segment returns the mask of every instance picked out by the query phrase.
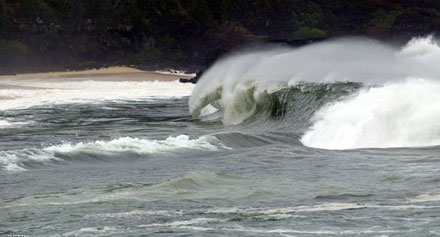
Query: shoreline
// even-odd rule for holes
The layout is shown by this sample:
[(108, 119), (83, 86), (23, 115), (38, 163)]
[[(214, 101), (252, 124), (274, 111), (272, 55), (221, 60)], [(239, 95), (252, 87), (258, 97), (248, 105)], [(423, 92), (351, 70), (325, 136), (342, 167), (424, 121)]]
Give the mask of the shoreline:
[(180, 78), (190, 78), (194, 76), (191, 74), (182, 74), (153, 71), (146, 71), (130, 67), (125, 67), (118, 66), (106, 68), (78, 71), (47, 72), (43, 73), (28, 73), (12, 75), (0, 75), (0, 83), (10, 81), (16, 82), (22, 80), (34, 79), (64, 81), (80, 81), (87, 80), (110, 81), (172, 81), (177, 80)]

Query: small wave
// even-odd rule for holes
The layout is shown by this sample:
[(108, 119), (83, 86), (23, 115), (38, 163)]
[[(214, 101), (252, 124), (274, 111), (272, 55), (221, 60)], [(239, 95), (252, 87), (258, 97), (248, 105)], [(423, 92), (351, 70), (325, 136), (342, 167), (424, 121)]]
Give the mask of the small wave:
[(8, 171), (15, 172), (25, 171), (26, 169), (22, 167), (21, 168), (18, 164), (14, 163), (8, 163), (10, 164), (6, 164), (4, 167), (4, 170)]
[(44, 149), (30, 148), (26, 148), (21, 150), (16, 150), (0, 151), (0, 165), (2, 165), (4, 170), (9, 171), (26, 171), (26, 166), (30, 166), (36, 164), (43, 165), (55, 160), (60, 160), (52, 154), (48, 152), (44, 151)]
[(86, 214), (85, 218), (128, 218), (140, 216), (170, 216), (170, 217), (179, 215), (179, 213), (177, 212), (173, 212), (166, 210), (159, 210), (155, 211), (151, 210), (146, 211), (137, 209), (132, 211), (113, 213), (103, 213), (87, 215)]
[[(84, 188), (61, 194), (57, 193), (45, 195), (32, 195), (8, 202), (8, 205), (1, 206), (0, 208), (13, 208), (19, 206), (51, 205), (56, 206), (75, 205), (79, 204), (104, 202), (120, 200), (151, 201), (204, 200), (220, 199), (229, 200), (240, 198), (247, 194), (248, 190), (239, 185), (246, 181), (239, 177), (202, 171), (193, 171), (177, 178), (163, 181), (156, 184), (149, 184), (110, 190), (106, 189), (92, 190)], [(184, 215), (183, 210), (169, 211), (171, 210), (133, 210), (133, 211), (114, 213), (99, 213), (86, 216), (88, 218), (129, 218), (135, 216), (179, 216)]]
[(168, 190), (169, 189), (177, 191), (201, 190), (213, 188), (217, 188), (224, 185), (230, 185), (234, 186), (236, 184), (241, 181), (241, 178), (233, 176), (223, 174), (219, 174), (211, 172), (205, 172), (200, 171), (196, 172), (190, 172), (182, 177), (164, 182), (153, 186), (154, 189)]
[(29, 122), (12, 122), (4, 120), (0, 120), (0, 129), (5, 128), (16, 127), (24, 125), (29, 124)]
[(129, 154), (144, 155), (170, 151), (178, 149), (196, 149), (209, 150), (213, 151), (218, 150), (218, 147), (209, 143), (209, 137), (202, 137), (198, 139), (189, 139), (189, 137), (185, 135), (180, 135), (176, 137), (169, 137), (162, 141), (143, 139), (138, 138), (124, 137), (109, 141), (98, 141), (87, 143), (78, 143), (73, 145), (69, 143), (45, 148), (44, 150), (57, 154), (77, 154), (79, 153), (92, 155), (97, 154), (112, 156), (123, 154)]
[(169, 137), (164, 140), (154, 140), (126, 137), (119, 138), (109, 141), (99, 141), (84, 143), (82, 142), (75, 144), (66, 143), (47, 147), (41, 149), (33, 148), (28, 148), (21, 150), (0, 151), (0, 163), (6, 171), (23, 171), (27, 166), (48, 164), (52, 161), (61, 160), (68, 158), (72, 160), (81, 157), (112, 157), (124, 155), (128, 155), (145, 156), (151, 154), (167, 153), (172, 154), (184, 150), (195, 150), (216, 151), (225, 148), (215, 137), (203, 136), (197, 139), (191, 139), (185, 135), (180, 135), (176, 137)]
[(180, 227), (184, 226), (197, 225), (195, 224), (201, 225), (216, 222), (222, 221), (221, 220), (214, 218), (195, 218), (195, 219), (179, 221), (176, 221), (168, 223), (155, 223), (147, 225), (142, 225), (138, 227)]

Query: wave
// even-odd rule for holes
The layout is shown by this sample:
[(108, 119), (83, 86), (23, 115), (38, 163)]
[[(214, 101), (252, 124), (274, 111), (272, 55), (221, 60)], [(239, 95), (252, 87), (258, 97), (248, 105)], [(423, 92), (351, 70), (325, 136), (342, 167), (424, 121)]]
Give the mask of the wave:
[(337, 149), (431, 146), (440, 144), (440, 127), (433, 122), (438, 119), (440, 112), (436, 100), (435, 90), (438, 90), (440, 71), (438, 64), (440, 60), (440, 47), (434, 38), (430, 36), (412, 40), (402, 47), (395, 47), (372, 40), (360, 38), (340, 39), (314, 44), (299, 48), (273, 47), (257, 51), (243, 51), (220, 60), (205, 72), (194, 89), (189, 101), (189, 108), (193, 117), (203, 118), (215, 113), (226, 126), (234, 125), (250, 129), (257, 133), (266, 132), (282, 132), (294, 134), (306, 146), (318, 148)]
[[(90, 190), (88, 189), (82, 189), (63, 194), (57, 193), (45, 195), (31, 195), (11, 201), (7, 206), (1, 206), (0, 208), (13, 208), (19, 206), (52, 205), (72, 205), (120, 200), (133, 200), (152, 201), (175, 200), (205, 200), (220, 199), (227, 200), (248, 199), (255, 191), (243, 188), (243, 185), (247, 187), (251, 184), (250, 180), (237, 176), (230, 175), (222, 173), (217, 173), (206, 171), (199, 171), (195, 170), (178, 176), (172, 179), (162, 180), (154, 184), (124, 185), (110, 185), (101, 189)], [(158, 210), (140, 211), (115, 213), (88, 215), (84, 218), (102, 217), (109, 218), (120, 218), (129, 217), (134, 215), (141, 216), (176, 216), (183, 211), (174, 211)]]
[(0, 129), (7, 128), (12, 128), (25, 125), (32, 123), (31, 121), (27, 122), (13, 122), (5, 120), (0, 120)]
[(81, 142), (76, 144), (65, 143), (60, 145), (50, 146), (43, 148), (29, 148), (18, 150), (0, 151), (0, 165), (2, 165), (4, 170), (11, 171), (24, 171), (26, 168), (38, 165), (46, 165), (57, 161), (76, 160), (87, 159), (85, 160), (100, 159), (114, 157), (129, 156), (144, 157), (153, 154), (176, 154), (190, 150), (218, 151), (216, 150), (227, 148), (223, 145), (215, 137), (203, 136), (197, 139), (191, 139), (185, 135), (180, 135), (176, 137), (169, 137), (164, 140), (154, 140), (126, 137), (119, 138), (109, 141), (98, 141), (85, 143)]
[(3, 120), (0, 120), (0, 128), (11, 126), (11, 123), (7, 121)]
[(219, 174), (211, 172), (196, 171), (190, 172), (186, 174), (182, 177), (164, 182), (156, 185), (152, 188), (157, 188), (163, 190), (183, 191), (196, 190), (202, 190), (212, 188), (220, 188), (217, 186), (228, 185), (233, 185), (241, 181), (241, 178), (224, 174)]
[(132, 100), (158, 98), (183, 97), (190, 95), (194, 85), (179, 83), (176, 81), (79, 81), (72, 81), (64, 82), (45, 80), (27, 80), (23, 81), (11, 81), (6, 83), (9, 85), (18, 85), (16, 86), (26, 85), (26, 87), (20, 87), (13, 89), (0, 89), (0, 110), (4, 110), (22, 108), (45, 104), (87, 103), (94, 103), (102, 101), (121, 100)]
[(313, 125), (300, 140), (306, 145), (312, 147), (331, 149), (347, 149), (373, 147), (381, 148), (396, 147), (410, 147), (431, 146), (440, 145), (440, 126), (438, 122), (440, 118), (440, 83), (423, 80), (410, 80), (403, 82), (387, 84), (382, 87), (365, 89), (348, 99), (330, 104), (318, 111), (313, 118)]

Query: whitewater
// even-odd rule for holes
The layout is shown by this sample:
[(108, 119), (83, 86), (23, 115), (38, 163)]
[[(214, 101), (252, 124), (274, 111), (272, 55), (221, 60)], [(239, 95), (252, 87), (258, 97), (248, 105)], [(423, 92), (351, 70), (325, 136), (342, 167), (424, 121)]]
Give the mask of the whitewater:
[(196, 85), (179, 83), (178, 78), (189, 74), (173, 70), (148, 73), (132, 69), (116, 74), (95, 72), (80, 74), (0, 78), (0, 234), (38, 236), (347, 236), (439, 236), (440, 186), (439, 164), (440, 132), (440, 44), (436, 38), (430, 36), (413, 39), (400, 46), (365, 38), (334, 39), (295, 48), (277, 45), (262, 45), (240, 50), (224, 56), (207, 69)]
[[(440, 47), (432, 37), (414, 39), (402, 48), (394, 48), (373, 40), (363, 39), (344, 39), (315, 44), (297, 49), (275, 48), (259, 51), (241, 52), (220, 61), (205, 73), (204, 77), (194, 90), (190, 100), (190, 111), (197, 118), (205, 106), (212, 105), (222, 110), (222, 123), (229, 125), (240, 124), (253, 118), (261, 119), (260, 111), (273, 109), (273, 95), (283, 88), (294, 88), (301, 85), (315, 86), (325, 84), (329, 86), (337, 82), (360, 83), (365, 87), (356, 92), (346, 96), (327, 101), (310, 119), (311, 125), (300, 140), (304, 145), (318, 148), (335, 149), (402, 147), (431, 146), (440, 145), (440, 127), (436, 122), (440, 113), (438, 88), (440, 73)], [(314, 104), (314, 100), (298, 102), (291, 100), (280, 102), (285, 104), (296, 103)], [(285, 118), (296, 124), (295, 118)]]

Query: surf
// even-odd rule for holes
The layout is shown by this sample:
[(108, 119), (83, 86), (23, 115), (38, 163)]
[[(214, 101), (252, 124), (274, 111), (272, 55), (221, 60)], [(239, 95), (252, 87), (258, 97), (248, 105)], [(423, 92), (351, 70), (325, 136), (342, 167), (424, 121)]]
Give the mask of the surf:
[(60, 104), (79, 103), (98, 103), (108, 101), (143, 100), (162, 98), (182, 98), (190, 95), (193, 88), (193, 84), (182, 84), (175, 81), (101, 81), (107, 79), (106, 77), (98, 78), (82, 78), (78, 81), (72, 80), (75, 78), (70, 78), (70, 81), (60, 81), (42, 78), (4, 81), (9, 86), (16, 86), (16, 88), (10, 89), (0, 89), (0, 110), (22, 109), (35, 106)]
[(314, 148), (335, 149), (378, 148), (428, 146), (440, 145), (440, 135), (438, 126), (434, 122), (440, 113), (435, 92), (438, 87), (440, 75), (438, 64), (440, 60), (440, 47), (436, 39), (429, 36), (413, 39), (403, 46), (394, 46), (370, 39), (360, 38), (337, 39), (296, 48), (269, 46), (259, 50), (251, 49), (238, 52), (221, 59), (205, 72), (194, 89), (189, 100), (189, 109), (193, 117), (202, 119), (210, 114), (216, 114), (226, 127), (233, 126), (239, 128), (254, 129), (254, 133), (267, 132), (285, 132), (298, 136), (303, 145)]
[(192, 151), (202, 151), (211, 152), (223, 149), (228, 149), (219, 140), (214, 137), (207, 136), (191, 139), (186, 135), (179, 135), (174, 137), (170, 136), (163, 140), (157, 140), (144, 138), (128, 137), (123, 137), (114, 139), (107, 141), (97, 141), (73, 143), (66, 142), (41, 148), (27, 148), (20, 150), (8, 150), (0, 151), (0, 164), (5, 171), (24, 171), (29, 168), (42, 166), (69, 161), (76, 162), (83, 160), (90, 162), (101, 160), (123, 159), (127, 157), (145, 158), (154, 155), (177, 155)]

